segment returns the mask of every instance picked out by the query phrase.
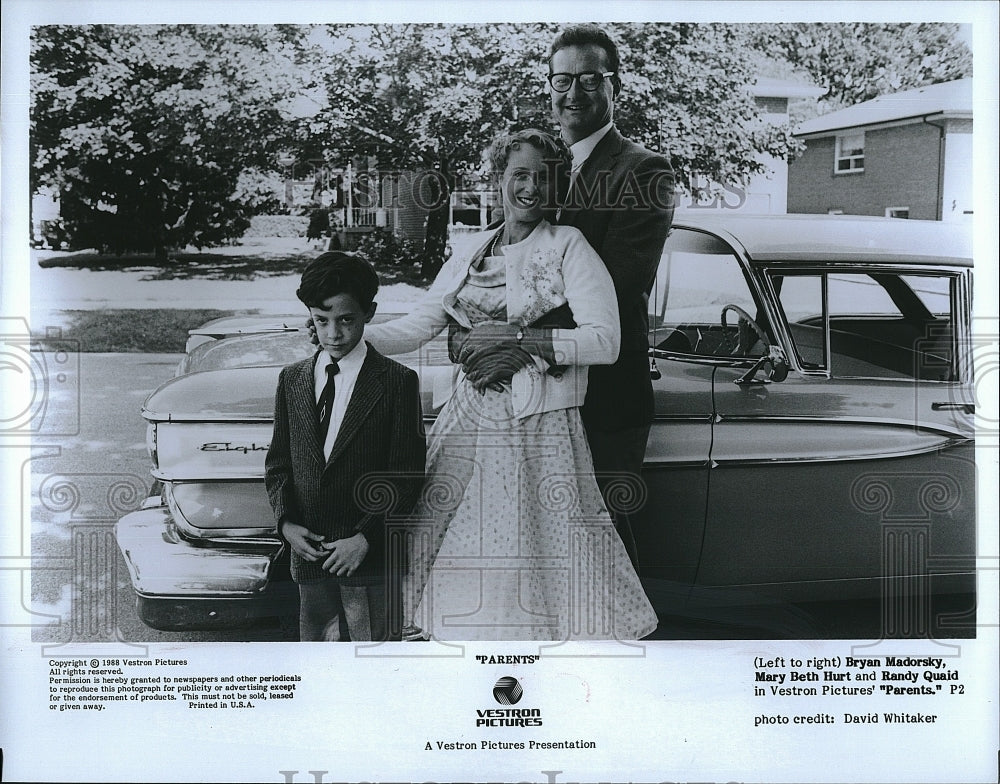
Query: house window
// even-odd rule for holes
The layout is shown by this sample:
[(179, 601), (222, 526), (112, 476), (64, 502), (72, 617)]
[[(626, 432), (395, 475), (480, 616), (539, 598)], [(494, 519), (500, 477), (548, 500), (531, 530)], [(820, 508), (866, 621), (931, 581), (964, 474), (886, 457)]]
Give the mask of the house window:
[(908, 219), (910, 216), (910, 211), (909, 207), (891, 207), (885, 209), (885, 216), (891, 218), (897, 218)]
[(864, 133), (836, 137), (835, 166), (835, 173), (847, 173), (860, 172), (864, 170), (865, 144)]

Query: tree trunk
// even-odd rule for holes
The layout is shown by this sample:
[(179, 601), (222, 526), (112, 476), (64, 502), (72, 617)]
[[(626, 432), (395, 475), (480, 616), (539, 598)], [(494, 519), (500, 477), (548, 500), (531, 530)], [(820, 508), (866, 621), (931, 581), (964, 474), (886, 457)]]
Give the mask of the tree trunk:
[(154, 257), (157, 262), (166, 262), (168, 258), (167, 247), (167, 225), (166, 221), (167, 199), (164, 182), (158, 176), (154, 181), (156, 189), (156, 199), (151, 201), (152, 210), (151, 223), (153, 234)]
[(432, 202), (435, 206), (428, 214), (425, 237), (421, 276), (426, 280), (432, 280), (440, 270), (445, 260), (445, 249), (447, 244), (451, 177), (448, 156), (442, 155), (439, 160), (439, 177), (429, 178), (434, 190)]

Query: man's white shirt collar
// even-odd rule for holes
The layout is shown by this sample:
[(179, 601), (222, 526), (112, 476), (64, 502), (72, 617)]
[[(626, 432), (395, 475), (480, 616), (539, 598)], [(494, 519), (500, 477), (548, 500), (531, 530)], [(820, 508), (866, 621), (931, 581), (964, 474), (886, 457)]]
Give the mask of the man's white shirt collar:
[(570, 149), (573, 161), (573, 170), (578, 170), (590, 156), (598, 144), (611, 129), (614, 122), (610, 122), (587, 137), (578, 141), (570, 146)]

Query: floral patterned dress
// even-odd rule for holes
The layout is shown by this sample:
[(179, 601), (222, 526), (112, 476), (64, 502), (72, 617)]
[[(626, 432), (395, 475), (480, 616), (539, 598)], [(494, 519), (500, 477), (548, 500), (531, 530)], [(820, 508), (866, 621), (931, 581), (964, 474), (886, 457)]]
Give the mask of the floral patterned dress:
[[(464, 378), (441, 412), (428, 438), (427, 487), (410, 527), (414, 535), (404, 597), (406, 617), (433, 640), (508, 640), (639, 639), (651, 633), (658, 622), (606, 509), (594, 476), (591, 457), (578, 408), (561, 409), (519, 418), (513, 416), (509, 389), (480, 393)], [(458, 296), (458, 303), (473, 324), (489, 320), (506, 322), (504, 258), (487, 256), (480, 270), (473, 269)]]

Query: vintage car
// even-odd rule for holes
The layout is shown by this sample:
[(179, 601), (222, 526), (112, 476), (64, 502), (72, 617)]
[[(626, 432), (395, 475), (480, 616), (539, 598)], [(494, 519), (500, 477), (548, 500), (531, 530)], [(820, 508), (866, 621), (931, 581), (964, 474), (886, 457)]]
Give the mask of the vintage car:
[[(935, 222), (824, 216), (678, 218), (664, 249), (649, 300), (649, 350), (656, 405), (642, 482), (624, 483), (615, 503), (631, 512), (646, 590), (662, 618), (702, 612), (705, 606), (767, 605), (874, 597), (882, 602), (886, 634), (911, 635), (925, 629), (930, 598), (955, 593), (974, 598), (976, 547), (971, 237), (966, 228)], [(143, 408), (157, 489), (141, 510), (120, 519), (116, 532), (145, 623), (162, 630), (237, 624), (262, 614), (294, 612), (294, 598), (262, 481), (279, 367), (313, 352), (298, 315), (282, 319), (220, 319), (194, 331), (177, 375), (149, 396)], [(415, 354), (396, 358), (420, 371), (427, 424), (435, 417), (433, 388), (449, 381), (451, 370), (443, 342), (436, 341)]]

